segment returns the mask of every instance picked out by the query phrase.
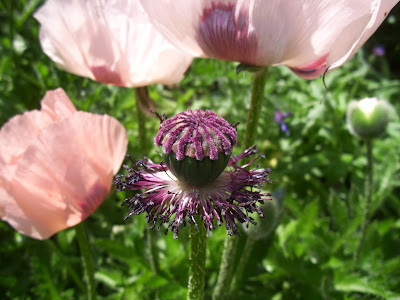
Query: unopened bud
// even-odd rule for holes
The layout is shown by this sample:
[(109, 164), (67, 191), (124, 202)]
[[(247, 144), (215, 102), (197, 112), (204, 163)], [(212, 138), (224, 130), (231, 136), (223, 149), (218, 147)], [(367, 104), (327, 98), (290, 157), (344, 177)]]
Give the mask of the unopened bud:
[(281, 206), (277, 197), (273, 197), (269, 200), (265, 200), (265, 203), (259, 206), (263, 210), (263, 215), (262, 219), (259, 215), (256, 215), (254, 220), (258, 225), (249, 224), (247, 228), (247, 226), (243, 226), (243, 229), (250, 239), (251, 238), (257, 240), (263, 239), (269, 236), (273, 231), (279, 223), (281, 214)]
[(347, 114), (347, 121), (350, 131), (355, 135), (361, 138), (366, 140), (375, 138), (379, 136), (384, 133), (388, 124), (389, 120), (389, 106), (387, 102), (383, 100), (379, 100), (376, 98), (365, 98), (360, 101), (351, 101), (348, 107)]

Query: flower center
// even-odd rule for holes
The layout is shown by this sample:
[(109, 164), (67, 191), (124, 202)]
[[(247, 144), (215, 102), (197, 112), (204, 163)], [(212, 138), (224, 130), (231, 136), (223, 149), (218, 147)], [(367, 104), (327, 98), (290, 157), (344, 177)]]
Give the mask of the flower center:
[(254, 32), (249, 25), (249, 12), (242, 8), (235, 15), (236, 6), (232, 4), (217, 3), (213, 2), (210, 7), (203, 10), (200, 20), (196, 38), (201, 48), (207, 56), (217, 59), (232, 61), (238, 61), (245, 64), (254, 65), (256, 61), (257, 47), (257, 38)]
[(161, 123), (159, 131), (154, 141), (157, 146), (162, 146), (162, 153), (165, 163), (170, 171), (181, 181), (196, 187), (202, 186), (212, 182), (219, 177), (229, 162), (229, 158), (232, 152), (232, 146), (237, 144), (237, 134), (235, 128), (222, 118), (217, 116), (214, 112), (207, 110), (203, 112), (200, 110), (187, 110)]
[(235, 128), (222, 118), (217, 116), (214, 112), (207, 110), (203, 112), (200, 110), (188, 110), (174, 116), (170, 119), (165, 120), (160, 126), (159, 131), (153, 142), (158, 146), (162, 146), (164, 154), (176, 153), (176, 160), (182, 160), (186, 157), (190, 157), (200, 161), (205, 157), (209, 157), (212, 160), (217, 160), (220, 152), (230, 155), (232, 152), (232, 146), (236, 145), (237, 141), (237, 134)]

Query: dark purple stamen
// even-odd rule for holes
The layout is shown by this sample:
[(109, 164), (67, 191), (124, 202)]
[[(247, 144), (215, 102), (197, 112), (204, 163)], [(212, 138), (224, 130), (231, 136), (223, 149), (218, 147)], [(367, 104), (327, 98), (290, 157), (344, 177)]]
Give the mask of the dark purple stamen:
[(201, 216), (208, 234), (210, 230), (215, 229), (214, 220), (219, 227), (224, 222), (228, 235), (239, 234), (236, 223), (238, 221), (247, 225), (249, 222), (255, 224), (254, 219), (247, 214), (255, 212), (263, 216), (262, 210), (257, 206), (257, 202), (262, 204), (266, 200), (270, 200), (270, 194), (259, 191), (265, 182), (273, 183), (268, 177), (271, 169), (245, 169), (254, 163), (262, 155), (259, 155), (249, 163), (243, 166), (237, 164), (240, 159), (257, 153), (256, 145), (241, 154), (230, 159), (228, 171), (224, 171), (218, 179), (206, 186), (197, 188), (178, 181), (173, 176), (164, 165), (154, 163), (148, 159), (137, 162), (135, 168), (124, 166), (129, 172), (125, 175), (118, 175), (114, 182), (119, 192), (128, 190), (137, 191), (144, 191), (126, 199), (122, 205), (127, 204), (129, 211), (125, 219), (146, 212), (146, 218), (153, 228), (158, 224), (158, 231), (164, 223), (168, 224), (166, 232), (170, 227), (174, 234), (175, 239), (178, 235), (180, 225), (186, 226), (186, 222), (195, 223), (193, 216), (197, 214)]

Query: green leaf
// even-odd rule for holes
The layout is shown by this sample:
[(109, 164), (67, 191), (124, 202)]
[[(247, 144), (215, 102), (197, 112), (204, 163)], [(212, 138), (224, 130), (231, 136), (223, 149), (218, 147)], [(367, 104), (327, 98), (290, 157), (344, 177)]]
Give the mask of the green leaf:
[(400, 294), (391, 291), (386, 289), (384, 283), (375, 281), (370, 278), (363, 277), (359, 277), (355, 275), (345, 275), (339, 279), (335, 280), (335, 288), (340, 291), (345, 292), (358, 292), (370, 295), (380, 296), (386, 299), (396, 297), (400, 297)]

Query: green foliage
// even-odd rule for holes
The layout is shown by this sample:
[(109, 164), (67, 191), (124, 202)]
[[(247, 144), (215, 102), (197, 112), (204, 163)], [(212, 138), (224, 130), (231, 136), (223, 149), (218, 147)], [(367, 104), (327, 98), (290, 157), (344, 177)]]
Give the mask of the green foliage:
[[(257, 139), (260, 152), (267, 156), (260, 164), (272, 168), (273, 190), (285, 190), (280, 224), (273, 235), (257, 242), (242, 278), (243, 282), (235, 295), (239, 299), (392, 299), (400, 297), (400, 210), (399, 206), (400, 194), (400, 123), (397, 114), (400, 107), (400, 81), (390, 77), (388, 70), (375, 69), (369, 52), (359, 52), (352, 60), (325, 76), (326, 91), (322, 79), (306, 81), (295, 76), (286, 67), (270, 67)], [(182, 299), (186, 296), (189, 261), (188, 228), (181, 230), (177, 241), (162, 230), (149, 236), (144, 216), (135, 216), (123, 222), (127, 209), (119, 207), (125, 195), (113, 192), (95, 213), (85, 221), (96, 271), (98, 299)], [(38, 40), (38, 25), (31, 15), (42, 1), (27, 0), (23, 1), (3, 1), (0, 5), (0, 124), (22, 111), (37, 109), (46, 90), (63, 87), (78, 109), (113, 116), (126, 127), (130, 141), (128, 153), (135, 159), (140, 158), (134, 90), (100, 84), (62, 71), (41, 52)], [(64, 230), (47, 241), (36, 241), (18, 234), (6, 222), (0, 222), (0, 288), (3, 299), (85, 299), (85, 287), (82, 283), (83, 274), (74, 229)], [(243, 138), (250, 98), (252, 77), (249, 73), (234, 74), (237, 64), (196, 58), (180, 85), (172, 86), (152, 85), (149, 96), (154, 99), (157, 111), (169, 115), (190, 108), (211, 109), (232, 123), (241, 123), (238, 127), (238, 139)], [(392, 118), (386, 134), (374, 143), (374, 184), (370, 220), (358, 267), (353, 258), (360, 235), (359, 229), (365, 204), (364, 189), (366, 160), (364, 144), (349, 133), (345, 120), (347, 106), (350, 100), (376, 96), (393, 104)], [(223, 226), (211, 233), (208, 243), (205, 298), (210, 298), (216, 281), (225, 232)], [(291, 112), (292, 116), (285, 120), (290, 130), (290, 136), (280, 131), (280, 125), (273, 122), (275, 110)], [(148, 118), (146, 126), (149, 141), (156, 134), (159, 122), (156, 116)], [(156, 250), (153, 254), (158, 264), (153, 271), (148, 235)], [(153, 145), (147, 156), (158, 162), (161, 158)], [(238, 262), (247, 236), (242, 235), (237, 258)]]

